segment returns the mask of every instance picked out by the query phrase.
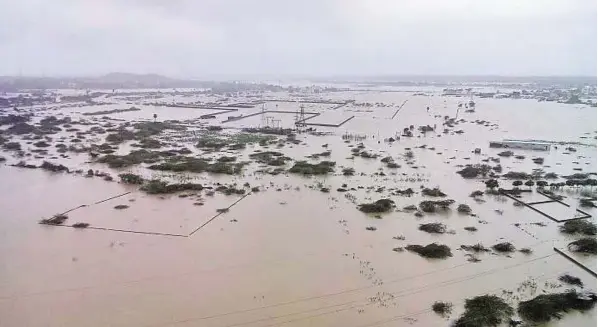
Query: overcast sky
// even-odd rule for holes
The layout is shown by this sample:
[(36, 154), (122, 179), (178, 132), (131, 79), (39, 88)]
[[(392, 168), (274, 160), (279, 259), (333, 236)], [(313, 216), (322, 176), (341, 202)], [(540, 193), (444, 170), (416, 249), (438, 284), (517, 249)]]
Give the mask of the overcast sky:
[(596, 0), (0, 0), (0, 75), (96, 75), (111, 72), (158, 73), (178, 77), (195, 77), (270, 75), (309, 75), (313, 76), (418, 74), (427, 75), (596, 75), (597, 35)]

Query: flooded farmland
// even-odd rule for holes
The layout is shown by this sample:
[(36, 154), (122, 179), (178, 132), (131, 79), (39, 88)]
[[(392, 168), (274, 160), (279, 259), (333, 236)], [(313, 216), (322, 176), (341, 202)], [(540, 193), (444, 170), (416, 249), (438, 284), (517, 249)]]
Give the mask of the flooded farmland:
[[(104, 91), (91, 102), (47, 103), (3, 109), (0, 119), (2, 216), (0, 220), (0, 326), (211, 326), (215, 327), (318, 326), (475, 326), (465, 309), (467, 301), (483, 295), (495, 295), (509, 307), (496, 323), (504, 325), (543, 323), (547, 326), (595, 326), (597, 309), (578, 306), (541, 320), (522, 304), (544, 294), (560, 294), (572, 289), (576, 301), (596, 302), (596, 226), (597, 109), (589, 105), (527, 99), (475, 98), (475, 106), (466, 104), (469, 98), (444, 96), (442, 87), (359, 88), (311, 93), (285, 92), (238, 92), (224, 96), (203, 91), (185, 90)], [(490, 147), (489, 143), (506, 139), (531, 140), (549, 144), (549, 151)], [(434, 302), (450, 303), (448, 311), (433, 310)], [(562, 275), (579, 278), (579, 283), (568, 284)], [(79, 94), (74, 90), (57, 90), (56, 94)]]

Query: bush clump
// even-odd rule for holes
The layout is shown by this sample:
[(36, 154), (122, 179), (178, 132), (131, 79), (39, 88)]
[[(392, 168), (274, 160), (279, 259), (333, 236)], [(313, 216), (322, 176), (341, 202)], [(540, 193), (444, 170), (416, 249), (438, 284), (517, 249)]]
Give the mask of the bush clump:
[(524, 172), (509, 172), (501, 176), (507, 179), (524, 180), (528, 180), (532, 177), (531, 175)]
[(583, 238), (578, 240), (577, 240), (568, 244), (568, 249), (574, 252), (585, 253), (594, 254), (594, 256), (597, 252), (596, 245), (597, 247), (596, 239), (594, 238)]
[(243, 189), (237, 189), (233, 186), (235, 185), (228, 186), (224, 185), (221, 185), (216, 188), (216, 191), (222, 193), (226, 195), (230, 195), (235, 194), (241, 195), (245, 194), (245, 190)]
[(18, 142), (8, 142), (3, 145), (4, 149), (9, 150), (21, 150), (21, 144)]
[(457, 211), (461, 213), (471, 213), (472, 211), (472, 210), (468, 205), (464, 204), (459, 204), (457, 208)]
[(181, 158), (177, 158), (170, 161), (149, 166), (147, 169), (164, 171), (201, 173), (206, 172), (217, 174), (226, 174), (231, 175), (240, 173), (244, 163), (235, 163), (235, 164), (223, 162), (210, 163), (204, 159), (189, 157), (183, 157)]
[(419, 228), (418, 229), (422, 231), (424, 231), (430, 233), (442, 234), (446, 232), (446, 225), (439, 223), (428, 223), (426, 224), (420, 224)]
[(580, 278), (572, 276), (568, 274), (563, 274), (565, 275), (561, 275), (558, 279), (559, 281), (572, 285), (578, 286), (583, 288), (583, 283)]
[(461, 170), (456, 172), (459, 174), (464, 178), (475, 178), (479, 176), (486, 177), (489, 172), (490, 172), (492, 168), (490, 165), (482, 164), (483, 165), (479, 165), (467, 166)]
[(423, 257), (430, 258), (442, 258), (451, 257), (452, 255), (451, 251), (449, 247), (442, 244), (432, 243), (425, 246), (419, 245), (409, 245), (404, 248), (407, 250), (416, 253)]
[(585, 208), (592, 207), (596, 207), (596, 204), (594, 203), (595, 199), (589, 198), (583, 198), (579, 200), (579, 203), (581, 207), (587, 207)]
[(465, 304), (465, 311), (458, 320), (454, 324), (455, 327), (491, 327), (498, 326), (512, 316), (514, 312), (513, 308), (505, 301), (497, 296), (493, 295), (482, 295), (470, 299), (466, 299)]
[(174, 193), (182, 191), (188, 191), (192, 190), (195, 191), (199, 191), (203, 189), (203, 187), (201, 184), (191, 183), (169, 184), (166, 182), (159, 180), (155, 179), (149, 181), (143, 185), (140, 189), (145, 192), (149, 194), (165, 194)]
[(432, 310), (436, 313), (443, 316), (450, 314), (452, 311), (452, 303), (448, 302), (446, 302), (436, 301), (432, 306)]
[(495, 244), (495, 245), (491, 247), (496, 251), (505, 253), (506, 252), (513, 252), (516, 250), (515, 246), (511, 243), (507, 242), (503, 242), (501, 243)]
[(470, 197), (476, 197), (483, 196), (484, 194), (484, 192), (479, 190), (475, 190), (477, 191), (473, 191), (470, 195)]
[(430, 201), (424, 201), (420, 202), (419, 207), (423, 212), (434, 213), (432, 212), (441, 211), (445, 211), (449, 209), (450, 209), (450, 205), (454, 203), (454, 200), (450, 200)]
[(89, 223), (85, 223), (79, 222), (72, 225), (73, 228), (85, 228), (89, 227), (90, 224)]
[(64, 214), (57, 214), (50, 218), (43, 219), (39, 222), (42, 224), (53, 225), (62, 225), (68, 218), (68, 216)]
[(297, 161), (289, 170), (290, 173), (294, 173), (306, 175), (324, 175), (334, 171), (335, 162), (327, 161), (323, 161), (317, 164), (311, 164), (305, 161)]
[(518, 251), (524, 254), (531, 254), (532, 252), (533, 251), (529, 248), (522, 248)]
[(464, 227), (464, 230), (471, 231), (469, 232), (474, 232), (478, 230), (476, 227), (472, 226), (466, 226), (468, 227)]
[(461, 245), (461, 249), (466, 250), (464, 251), (483, 252), (489, 252), (490, 250), (482, 245), (481, 243), (478, 243), (474, 245)]
[(118, 175), (123, 183), (128, 184), (143, 184), (144, 180), (140, 175), (138, 175), (131, 173), (124, 173)]
[(110, 154), (100, 157), (97, 161), (100, 163), (105, 163), (111, 168), (120, 168), (127, 167), (138, 164), (142, 163), (146, 163), (150, 164), (159, 161), (162, 157), (170, 155), (168, 154), (170, 153), (154, 151), (148, 151), (143, 149), (139, 150), (132, 151), (128, 154), (122, 156)]
[(444, 193), (438, 188), (428, 189), (430, 188), (425, 188), (421, 191), (422, 195), (433, 197), (444, 197), (447, 195)]
[(596, 235), (597, 229), (596, 224), (586, 220), (572, 220), (564, 223), (564, 225), (560, 226), (560, 231), (564, 233), (571, 234), (575, 234), (577, 233), (587, 235)]
[(45, 161), (43, 161), (39, 168), (50, 171), (55, 172), (61, 172), (63, 171), (68, 173), (69, 171), (69, 169), (65, 166), (61, 164), (55, 164)]
[(355, 172), (355, 169), (350, 167), (346, 168), (343, 168), (342, 170), (342, 174), (345, 176), (353, 176)]
[(291, 160), (291, 158), (284, 156), (283, 153), (272, 151), (267, 151), (263, 152), (258, 152), (250, 154), (249, 158), (256, 160), (256, 162), (269, 165), (270, 166), (281, 166), (285, 165), (287, 161)]
[(360, 204), (358, 207), (360, 211), (367, 213), (382, 213), (390, 211), (395, 205), (394, 201), (389, 199), (381, 199), (371, 203)]
[(106, 137), (106, 142), (112, 143), (115, 144), (123, 143), (123, 142), (135, 139), (135, 133), (131, 131), (124, 129), (120, 129), (116, 131), (116, 132), (108, 134)]
[(548, 322), (554, 318), (558, 319), (562, 318), (563, 314), (572, 310), (583, 311), (591, 309), (595, 306), (597, 298), (596, 294), (590, 292), (586, 293), (578, 292), (574, 290), (569, 290), (563, 293), (545, 294), (540, 295), (530, 300), (519, 303), (518, 312), (521, 317), (525, 320), (536, 323), (541, 323)]

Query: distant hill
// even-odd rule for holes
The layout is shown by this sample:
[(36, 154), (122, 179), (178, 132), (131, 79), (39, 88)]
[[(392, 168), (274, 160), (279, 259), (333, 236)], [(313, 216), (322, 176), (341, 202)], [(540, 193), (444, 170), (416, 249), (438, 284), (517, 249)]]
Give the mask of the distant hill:
[(115, 72), (97, 77), (28, 77), (4, 76), (0, 77), (0, 92), (13, 92), (17, 90), (28, 89), (54, 89), (65, 88), (88, 89), (115, 89), (124, 88), (128, 89), (145, 88), (198, 88), (209, 87), (211, 83), (199, 81), (175, 79), (156, 74), (135, 74), (129, 73)]

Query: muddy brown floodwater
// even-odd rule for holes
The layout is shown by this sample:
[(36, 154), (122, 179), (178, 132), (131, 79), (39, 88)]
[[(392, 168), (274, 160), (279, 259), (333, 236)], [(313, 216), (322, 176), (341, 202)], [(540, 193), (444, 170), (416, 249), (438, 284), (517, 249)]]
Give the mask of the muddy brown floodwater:
[[(305, 103), (305, 110), (322, 114), (308, 122), (335, 124), (356, 116), (341, 127), (315, 127), (320, 134), (300, 133), (296, 142), (247, 142), (245, 149), (199, 149), (194, 145), (210, 125), (225, 128), (209, 134), (213, 138), (233, 138), (241, 129), (267, 123), (286, 128), (293, 127), (296, 114), (272, 114), (225, 122), (228, 116), (245, 115), (262, 111), (262, 104), (206, 120), (199, 117), (219, 111), (190, 108), (170, 108), (154, 102), (172, 103), (172, 95), (159, 99), (105, 97), (103, 105), (68, 107), (54, 106), (22, 108), (18, 114), (33, 113), (32, 124), (47, 116), (70, 117), (83, 137), (63, 127), (51, 136), (47, 153), (32, 153), (37, 141), (26, 134), (10, 135), (10, 142), (20, 142), (23, 153), (5, 148), (0, 154), (7, 160), (0, 167), (0, 326), (225, 326), (448, 326), (461, 315), (465, 299), (488, 293), (499, 295), (513, 306), (544, 292), (562, 291), (572, 286), (557, 281), (564, 272), (580, 278), (588, 291), (596, 291), (596, 278), (553, 250), (556, 246), (595, 272), (596, 256), (576, 254), (567, 249), (567, 244), (581, 236), (560, 233), (558, 223), (502, 195), (469, 196), (474, 190), (486, 191), (485, 178), (464, 179), (456, 173), (467, 165), (498, 163), (489, 158), (500, 158), (501, 172), (552, 173), (562, 176), (585, 172), (591, 180), (596, 178), (596, 108), (531, 100), (476, 99), (476, 112), (468, 113), (462, 108), (453, 127), (443, 125), (446, 115), (453, 119), (460, 99), (440, 96), (440, 89), (424, 88), (431, 96), (414, 96), (412, 90), (340, 92), (318, 94), (324, 101), (355, 101), (338, 108), (336, 104)], [(174, 120), (187, 130), (165, 130), (150, 136), (163, 143), (159, 150), (190, 148), (188, 156), (205, 158), (236, 157), (236, 162), (248, 162), (238, 175), (150, 170), (150, 163), (139, 162), (122, 168), (111, 168), (88, 154), (97, 150), (56, 152), (57, 141), (84, 147), (102, 144), (109, 132), (91, 132), (92, 127), (114, 128), (126, 123), (152, 122), (154, 112), (159, 122)], [(553, 189), (564, 201), (539, 204), (535, 207), (559, 220), (579, 217), (578, 208), (592, 216), (586, 220), (596, 223), (596, 207), (580, 207), (579, 198), (597, 194), (594, 186)], [(208, 188), (164, 194), (149, 194), (136, 185), (119, 183), (118, 174), (128, 172), (173, 183), (199, 183)], [(506, 138), (571, 142), (552, 146), (550, 151), (514, 150), (514, 157), (498, 157), (502, 149), (488, 148), (489, 141)], [(333, 173), (306, 177), (288, 172), (295, 162), (305, 160), (313, 164), (325, 160), (336, 162)], [(423, 245), (435, 242), (451, 247), (452, 257), (431, 260), (404, 249), (408, 244)], [(546, 326), (595, 326), (596, 308), (582, 313), (571, 312)], [(263, 95), (266, 110), (297, 110), (296, 97), (281, 92)], [(511, 242), (517, 250), (528, 247), (532, 253), (467, 252), (460, 245), (483, 244), (487, 249), (500, 242)], [(450, 210), (430, 213), (402, 209), (425, 200), (454, 199)], [(175, 99), (188, 104), (222, 101), (221, 105), (257, 100), (242, 94), (231, 98), (199, 95)], [(292, 159), (282, 166), (267, 166), (248, 157), (257, 150), (279, 152)], [(358, 210), (357, 205), (387, 198), (396, 204), (389, 212), (369, 215)], [(72, 173), (59, 173), (11, 166), (23, 161), (37, 166), (46, 161), (67, 166)], [(452, 302), (454, 311), (446, 318), (435, 314), (430, 307), (435, 301)], [(535, 187), (521, 186), (523, 202), (547, 201)], [(65, 212), (68, 218), (62, 226), (42, 225), (37, 221)], [(446, 233), (432, 234), (417, 229), (424, 223), (444, 223)], [(136, 148), (137, 138), (116, 145), (114, 154), (125, 155)], [(447, 197), (437, 198), (421, 195), (421, 187), (440, 188)], [(82, 113), (128, 108), (134, 106), (142, 110), (89, 116)], [(244, 195), (217, 191), (219, 186), (235, 184)], [(414, 125), (413, 136), (387, 143), (410, 126)], [(353, 156), (352, 149), (359, 147), (376, 158)], [(501, 188), (511, 189), (513, 180), (497, 177)], [(458, 204), (468, 204), (474, 215), (457, 212)], [(390, 168), (380, 159), (390, 156), (399, 168)], [(419, 125), (437, 126), (433, 132), (419, 133)], [(399, 195), (396, 190), (413, 189), (413, 196)], [(354, 168), (353, 176), (343, 176), (343, 168)], [(70, 228), (75, 223), (89, 223), (89, 228)], [(390, 119), (403, 101), (408, 100), (394, 119)], [(260, 173), (282, 167), (280, 174)], [(114, 181), (105, 181), (101, 172), (111, 175)], [(532, 158), (543, 157), (543, 164), (533, 163)], [(330, 151), (317, 159), (305, 157)], [(92, 168), (94, 177), (84, 176)]]

